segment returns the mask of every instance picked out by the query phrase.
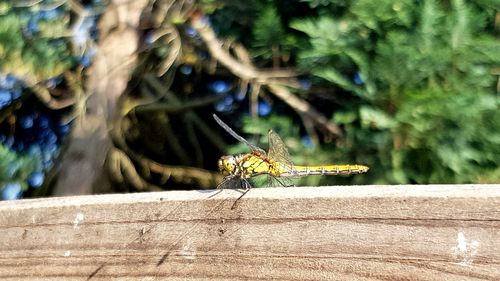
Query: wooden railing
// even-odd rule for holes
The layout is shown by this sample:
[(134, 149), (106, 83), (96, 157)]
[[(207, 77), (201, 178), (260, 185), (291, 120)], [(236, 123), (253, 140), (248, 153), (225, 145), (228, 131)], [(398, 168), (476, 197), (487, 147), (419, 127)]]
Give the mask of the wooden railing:
[(407, 186), (348, 186), (252, 189), (240, 199), (241, 192), (236, 190), (210, 191), (183, 191), (51, 198), (0, 202), (0, 280), (201, 280), (491, 280), (500, 280), (500, 185), (445, 185)]

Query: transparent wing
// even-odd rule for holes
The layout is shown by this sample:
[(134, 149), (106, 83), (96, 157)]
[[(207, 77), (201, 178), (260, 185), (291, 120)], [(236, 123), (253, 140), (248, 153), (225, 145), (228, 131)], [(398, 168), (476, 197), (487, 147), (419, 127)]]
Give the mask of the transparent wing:
[(295, 186), (295, 183), (298, 179), (298, 177), (288, 177), (290, 176), (284, 177), (274, 177), (270, 175), (268, 175), (268, 187), (288, 187)]
[(291, 175), (295, 174), (296, 170), (294, 166), (285, 143), (282, 140), (277, 133), (270, 129), (268, 132), (269, 143), (268, 158), (272, 161), (278, 162), (283, 169), (283, 171), (288, 173)]
[(249, 147), (252, 152), (257, 153), (260, 155), (266, 155), (265, 151), (258, 147), (252, 144), (242, 137), (235, 132), (225, 123), (220, 119), (217, 115), (213, 114), (213, 117), (218, 124), (232, 136), (238, 140), (239, 141), (244, 143)]

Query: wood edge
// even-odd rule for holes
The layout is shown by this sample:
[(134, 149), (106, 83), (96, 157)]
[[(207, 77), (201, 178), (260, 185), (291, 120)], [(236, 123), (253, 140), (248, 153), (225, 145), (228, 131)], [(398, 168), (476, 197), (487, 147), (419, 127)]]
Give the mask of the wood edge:
[[(464, 185), (376, 185), (301, 187), (255, 188), (248, 191), (242, 199), (258, 199), (262, 198), (273, 199), (318, 198), (336, 197), (341, 198), (371, 198), (375, 197), (398, 198), (414, 198), (418, 197), (435, 198), (500, 198), (500, 184), (468, 184)], [(223, 190), (205, 190), (152, 192), (121, 194), (107, 194), (25, 199), (9, 201), (0, 201), (0, 211), (6, 210), (40, 208), (49, 207), (60, 207), (64, 206), (104, 204), (123, 204), (171, 201), (216, 200), (238, 198), (243, 194), (243, 190), (228, 189)]]

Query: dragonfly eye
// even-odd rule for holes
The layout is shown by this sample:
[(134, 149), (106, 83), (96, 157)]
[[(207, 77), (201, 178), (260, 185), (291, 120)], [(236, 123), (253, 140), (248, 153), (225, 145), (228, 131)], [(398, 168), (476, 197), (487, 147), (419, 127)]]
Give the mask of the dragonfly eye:
[(233, 174), (236, 168), (236, 161), (234, 157), (232, 156), (223, 156), (219, 159), (218, 164), (219, 170), (225, 175)]

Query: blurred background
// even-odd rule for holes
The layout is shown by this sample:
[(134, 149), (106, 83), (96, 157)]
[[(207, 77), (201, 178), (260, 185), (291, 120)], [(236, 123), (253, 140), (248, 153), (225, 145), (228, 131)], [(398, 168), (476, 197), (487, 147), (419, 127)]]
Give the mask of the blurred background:
[(299, 185), (470, 183), (500, 183), (500, 5), (498, 1), (380, 0), (225, 1), (221, 0), (107, 0), (5, 0), (0, 2), (0, 198), (4, 200), (39, 196), (188, 189), (213, 189), (223, 179), (217, 171), (217, 160), (221, 155), (248, 152), (248, 148), (225, 132), (212, 118), (213, 112), (249, 141), (267, 150), (267, 129), (272, 128), (281, 135), (295, 164), (364, 164), (371, 168), (367, 174), (345, 177), (308, 177), (300, 180)]

